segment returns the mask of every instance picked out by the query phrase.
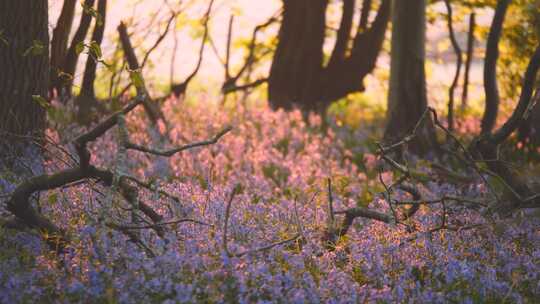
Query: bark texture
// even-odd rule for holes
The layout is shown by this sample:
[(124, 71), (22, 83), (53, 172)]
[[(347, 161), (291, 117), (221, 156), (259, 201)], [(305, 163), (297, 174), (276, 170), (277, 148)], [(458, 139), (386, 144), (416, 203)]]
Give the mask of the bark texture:
[(21, 135), (39, 133), (43, 131), (45, 120), (45, 109), (31, 97), (36, 94), (46, 99), (49, 79), (49, 47), (48, 24), (48, 5), (46, 0), (6, 0), (0, 2), (0, 27), (3, 31), (1, 36), (6, 40), (0, 43), (0, 66), (2, 70), (0, 74), (0, 132)]
[(511, 1), (512, 0), (501, 0), (497, 2), (494, 16), (488, 38), (486, 49), (484, 72), (485, 106), (484, 115), (481, 124), (481, 130), (482, 134), (489, 134), (494, 129), (497, 117), (500, 100), (496, 74), (497, 70), (497, 63), (499, 55), (499, 42), (501, 35), (506, 12)]
[[(325, 110), (331, 102), (354, 92), (364, 91), (362, 79), (374, 69), (377, 57), (382, 47), (390, 12), (390, 0), (383, 0), (378, 10), (377, 16), (369, 28), (363, 29), (367, 21), (361, 21), (356, 36), (351, 37), (354, 13), (356, 6), (355, 0), (343, 0), (342, 19), (337, 34), (336, 42), (328, 63), (324, 64), (324, 53), (323, 49), (326, 35), (326, 12), (329, 4), (329, 0), (284, 0), (283, 19), (278, 36), (278, 45), (274, 56), (268, 81), (269, 85), (269, 98), (271, 106), (275, 109), (281, 108), (289, 110), (296, 106), (307, 112), (311, 111), (320, 112)], [(370, 5), (370, 1), (364, 1), (365, 5)]]
[[(90, 54), (87, 58), (87, 60), (84, 72), (80, 94), (76, 99), (78, 107), (78, 116), (81, 123), (85, 124), (90, 123), (92, 107), (100, 108), (95, 95), (94, 83), (96, 78), (96, 72), (99, 58), (94, 57), (98, 54)], [(97, 11), (100, 16), (96, 19), (91, 41), (101, 47), (104, 36), (107, 6), (107, 0), (99, 0), (98, 2)]]
[[(78, 28), (74, 35), (69, 48), (67, 52), (64, 64), (61, 71), (67, 75), (71, 75), (71, 78), (65, 79), (61, 82), (59, 86), (58, 91), (60, 95), (70, 97), (73, 83), (73, 77), (75, 73), (79, 56), (79, 54), (77, 51), (77, 45), (85, 40), (92, 21), (92, 15), (87, 12), (84, 9), (81, 18), (80, 23)], [(83, 7), (90, 8), (94, 6), (95, 0), (84, 0)], [(63, 100), (67, 100), (67, 98), (63, 98)]]
[(50, 59), (51, 71), (50, 78), (51, 90), (58, 89), (61, 82), (60, 74), (65, 63), (65, 59), (67, 51), (69, 36), (72, 26), (77, 0), (65, 0), (63, 7), (52, 36), (51, 43), (51, 54)]
[[(425, 16), (426, 0), (411, 0), (405, 1), (393, 0), (391, 65), (388, 104), (387, 123), (384, 138), (385, 142), (391, 143), (400, 140), (411, 132), (427, 109), (427, 101), (425, 71), (425, 42), (426, 20)], [(435, 147), (435, 131), (431, 121), (425, 120), (410, 147), (411, 151), (418, 154), (424, 154), (431, 150)]]

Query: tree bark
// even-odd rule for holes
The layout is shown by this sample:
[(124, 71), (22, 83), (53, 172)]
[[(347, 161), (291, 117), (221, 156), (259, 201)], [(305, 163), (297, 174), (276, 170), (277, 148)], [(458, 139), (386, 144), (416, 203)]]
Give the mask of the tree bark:
[(371, 12), (372, 4), (372, 0), (363, 0), (362, 5), (360, 20), (359, 25), (359, 29), (363, 31), (367, 30), (368, 25), (369, 13)]
[(350, 40), (351, 40), (350, 36), (353, 24), (355, 0), (343, 0), (342, 17), (339, 29), (338, 29), (336, 41), (330, 60), (328, 64), (330, 66), (338, 65), (345, 60)]
[(449, 89), (448, 112), (448, 119), (447, 117), (448, 125), (448, 130), (453, 133), (454, 129), (454, 94), (458, 84), (461, 72), (462, 62), (462, 52), (458, 42), (455, 35), (453, 25), (453, 10), (451, 5), (450, 0), (445, 0), (445, 4), (447, 8), (447, 22), (449, 34), (450, 39), (453, 47), (456, 54), (456, 70), (454, 78), (452, 83)]
[(469, 18), (469, 29), (467, 41), (467, 55), (465, 65), (463, 88), (462, 96), (461, 109), (462, 111), (465, 110), (468, 104), (468, 93), (469, 85), (470, 71), (474, 55), (474, 39), (475, 41), (474, 35), (476, 24), (475, 18), (475, 14), (476, 13), (472, 12)]
[(43, 169), (42, 162), (42, 151), (34, 142), (42, 140), (45, 124), (45, 111), (50, 72), (49, 65), (48, 5), (46, 0), (7, 0), (0, 2), (0, 28), (2, 32), (0, 42), (0, 108), (0, 162), (0, 192), (7, 192), (12, 191), (17, 182), (35, 173), (41, 173)]
[(531, 106), (534, 88), (537, 81), (537, 76), (540, 69), (540, 46), (539, 44), (530, 60), (525, 74), (519, 101), (514, 111), (510, 117), (496, 132), (484, 134), (474, 140), (472, 150), (477, 151), (486, 162), (487, 167), (501, 178), (510, 189), (506, 189), (505, 193), (510, 200), (501, 202), (496, 207), (496, 212), (507, 213), (517, 208), (531, 208), (540, 206), (540, 199), (538, 198), (529, 201), (526, 199), (535, 194), (529, 186), (523, 175), (518, 175), (508, 165), (504, 160), (501, 160), (498, 152), (500, 147), (523, 122), (525, 114)]
[(318, 102), (317, 95), (318, 88), (316, 84), (322, 71), (323, 55), (323, 46), (325, 34), (326, 9), (328, 5), (328, 0), (283, 0), (284, 8), (283, 19), (278, 36), (279, 42), (273, 58), (269, 79), (269, 98), (273, 109), (282, 108), (290, 111), (295, 103), (302, 104), (304, 109), (310, 110), (314, 109), (314, 104)]
[[(391, 65), (386, 128), (383, 141), (390, 143), (398, 141), (409, 134), (423, 115), (427, 108), (427, 101), (425, 71), (425, 64), (426, 0), (411, 0), (407, 1), (393, 0)], [(411, 152), (422, 155), (433, 149), (436, 142), (434, 127), (431, 120), (425, 120), (415, 138), (409, 146)]]
[(51, 50), (50, 63), (51, 67), (50, 80), (50, 84), (51, 94), (54, 89), (58, 89), (60, 86), (61, 78), (59, 76), (65, 63), (65, 58), (67, 54), (67, 51), (69, 36), (71, 30), (75, 12), (77, 0), (65, 0), (63, 7), (52, 36), (51, 43)]
[[(78, 28), (72, 40), (66, 56), (62, 72), (72, 77), (70, 79), (66, 79), (61, 82), (59, 91), (58, 93), (62, 96), (70, 97), (73, 83), (73, 79), (76, 70), (79, 54), (77, 51), (77, 44), (84, 42), (91, 24), (92, 16), (84, 11), (81, 15), (81, 20)], [(93, 7), (95, 0), (85, 0), (83, 4), (84, 7)]]
[(540, 83), (537, 84), (535, 95), (532, 102), (533, 103), (532, 107), (524, 120), (520, 125), (518, 131), (518, 138), (520, 142), (527, 145), (534, 149), (540, 146)]
[[(82, 123), (90, 123), (90, 113), (93, 107), (98, 105), (97, 104), (95, 93), (94, 84), (96, 77), (96, 71), (99, 58), (94, 57), (95, 54), (90, 54), (87, 59), (80, 93), (76, 100), (77, 100), (79, 121)], [(107, 4), (107, 0), (98, 0), (98, 10), (99, 18), (96, 18), (95, 24), (91, 40), (92, 42), (101, 47), (103, 39), (105, 27)]]
[(485, 105), (484, 115), (481, 124), (481, 134), (489, 134), (495, 126), (500, 101), (496, 74), (497, 70), (497, 62), (499, 55), (499, 50), (498, 46), (501, 35), (506, 12), (511, 0), (501, 0), (497, 2), (494, 16), (488, 38), (486, 49), (484, 72)]
[(5, 41), (0, 41), (0, 66), (2, 70), (0, 74), (0, 131), (17, 135), (39, 134), (43, 131), (45, 122), (45, 114), (44, 107), (34, 100), (32, 96), (36, 94), (46, 99), (49, 80), (49, 46), (48, 23), (48, 6), (46, 0), (7, 0), (0, 2), (0, 27), (3, 31), (2, 35)]
[(332, 101), (342, 98), (353, 92), (364, 91), (362, 79), (374, 69), (376, 60), (382, 46), (390, 13), (390, 0), (383, 0), (379, 8), (378, 13), (370, 28), (363, 30), (361, 23), (355, 37), (351, 36), (355, 5), (355, 0), (343, 0), (343, 14), (335, 45), (328, 64), (325, 66), (323, 61), (326, 23), (325, 17), (328, 6), (328, 0), (284, 0), (284, 8), (283, 19), (278, 36), (278, 45), (274, 56), (268, 81), (269, 87), (269, 101), (273, 109), (283, 108), (287, 111), (297, 106), (305, 112), (318, 112), (323, 114)]

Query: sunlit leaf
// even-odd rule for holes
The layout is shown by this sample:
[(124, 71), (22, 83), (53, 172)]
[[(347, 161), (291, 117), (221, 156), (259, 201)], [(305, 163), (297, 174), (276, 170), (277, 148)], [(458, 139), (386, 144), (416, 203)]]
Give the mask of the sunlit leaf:
[(80, 41), (82, 42), (77, 43), (76, 48), (75, 46), (75, 51), (77, 55), (78, 55), (84, 51), (85, 46), (84, 42)]
[(100, 45), (95, 41), (92, 41), (89, 46), (90, 53), (94, 58), (98, 59), (102, 57), (102, 53)]
[(128, 71), (130, 74), (130, 78), (133, 84), (136, 88), (140, 89), (144, 88), (144, 81), (140, 69), (136, 69), (138, 70), (128, 70)]
[(43, 97), (39, 95), (32, 95), (32, 97), (33, 101), (40, 105), (42, 107), (46, 109), (50, 107), (50, 105), (48, 101)]
[(4, 34), (4, 29), (0, 29), (0, 43), (1, 43), (7, 46), (9, 45), (8, 41)]
[(23, 54), (24, 57), (31, 55), (34, 56), (38, 56), (44, 54), (46, 51), (46, 46), (39, 40), (33, 40), (32, 46), (29, 47)]

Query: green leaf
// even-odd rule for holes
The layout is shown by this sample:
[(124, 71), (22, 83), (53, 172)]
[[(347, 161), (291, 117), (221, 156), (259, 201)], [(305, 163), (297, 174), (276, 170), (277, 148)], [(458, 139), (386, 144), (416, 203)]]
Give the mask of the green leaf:
[(48, 203), (51, 205), (57, 204), (56, 203), (58, 200), (58, 194), (56, 193), (51, 193), (53, 194), (49, 195), (48, 199)]
[(431, 180), (430, 175), (419, 170), (409, 168), (409, 172), (411, 176), (411, 177), (419, 181), (419, 182), (426, 183), (430, 181)]
[(99, 44), (95, 41), (91, 41), (89, 48), (90, 52), (90, 53), (94, 58), (98, 59), (102, 57), (102, 52)]
[(103, 18), (99, 12), (91, 6), (87, 5), (86, 6), (83, 2), (81, 5), (82, 5), (84, 13), (90, 15), (95, 18), (98, 26), (102, 26), (103, 24)]
[(144, 81), (142, 77), (141, 71), (140, 69), (134, 70), (129, 70), (128, 68), (128, 72), (130, 73), (130, 78), (133, 84), (136, 88), (140, 89), (144, 88)]
[(32, 95), (32, 99), (42, 107), (46, 109), (47, 109), (51, 106), (46, 99), (39, 95)]
[(84, 51), (85, 46), (84, 42), (80, 41), (82, 42), (77, 43), (76, 48), (75, 46), (75, 51), (77, 55), (78, 55)]
[(244, 192), (244, 187), (241, 183), (237, 183), (234, 188), (233, 191), (236, 195), (241, 194)]
[(73, 80), (74, 76), (70, 74), (59, 70), (57, 74), (58, 78), (65, 82)]
[(41, 55), (45, 53), (46, 49), (45, 45), (40, 41), (38, 40), (33, 40), (33, 44), (23, 53), (24, 58), (25, 57), (29, 55), (36, 56)]
[(97, 17), (99, 14), (92, 6), (81, 3), (84, 13), (90, 15), (94, 17)]
[(0, 42), (2, 43), (6, 46), (10, 45), (9, 44), (7, 38), (5, 38), (4, 31), (4, 29), (0, 29)]
[(96, 61), (104, 65), (110, 72), (114, 72), (115, 71), (115, 67), (114, 64), (110, 63), (108, 63), (104, 60), (103, 59), (99, 59)]

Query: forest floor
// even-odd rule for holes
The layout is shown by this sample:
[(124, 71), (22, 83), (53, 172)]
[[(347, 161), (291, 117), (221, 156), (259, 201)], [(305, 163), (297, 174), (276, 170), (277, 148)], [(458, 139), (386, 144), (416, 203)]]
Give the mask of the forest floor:
[[(210, 138), (226, 125), (234, 128), (215, 144), (182, 152), (169, 158), (145, 155), (137, 151), (128, 151), (127, 161), (119, 167), (128, 174), (153, 183), (152, 190), (141, 189), (139, 200), (149, 204), (164, 217), (165, 234), (160, 238), (142, 218), (136, 219), (128, 203), (95, 180), (41, 193), (39, 203), (42, 212), (71, 236), (68, 251), (61, 255), (51, 252), (37, 233), (0, 229), (0, 303), (328, 303), (536, 303), (540, 297), (540, 217), (534, 212), (522, 211), (509, 218), (485, 217), (486, 206), (491, 200), (488, 186), (457, 161), (407, 158), (409, 167), (415, 172), (413, 185), (420, 193), (423, 204), (413, 217), (399, 224), (357, 217), (348, 233), (329, 246), (325, 240), (329, 229), (342, 220), (341, 210), (360, 206), (385, 214), (407, 212), (397, 201), (413, 200), (407, 191), (396, 189), (390, 194), (384, 188), (400, 177), (400, 173), (383, 166), (377, 156), (376, 142), (381, 130), (380, 123), (367, 124), (355, 129), (330, 127), (324, 135), (319, 129), (320, 119), (312, 116), (308, 126), (300, 113), (273, 112), (263, 107), (221, 108), (203, 101), (190, 106), (171, 99), (163, 108), (172, 127), (169, 134), (172, 141), (162, 148)], [(91, 146), (94, 164), (111, 168), (119, 166), (115, 132), (111, 131)], [(127, 116), (130, 140), (143, 145), (153, 145), (142, 110)], [(74, 149), (67, 145), (65, 151), (50, 143), (45, 170), (52, 172), (74, 165), (68, 154)], [(96, 221), (107, 205), (107, 219), (123, 225), (132, 225), (146, 249), (128, 239), (124, 234), (104, 227)], [(440, 164), (470, 178), (466, 181), (440, 174)], [(76, 134), (63, 134), (50, 130), (47, 134), (58, 142)], [(463, 197), (471, 202), (446, 201), (440, 197)], [(390, 210), (389, 197), (398, 210)]]

